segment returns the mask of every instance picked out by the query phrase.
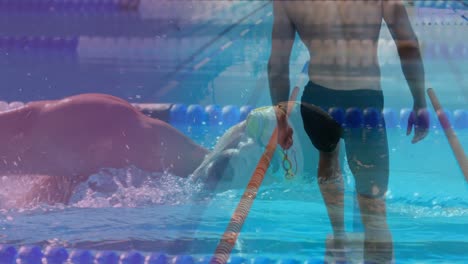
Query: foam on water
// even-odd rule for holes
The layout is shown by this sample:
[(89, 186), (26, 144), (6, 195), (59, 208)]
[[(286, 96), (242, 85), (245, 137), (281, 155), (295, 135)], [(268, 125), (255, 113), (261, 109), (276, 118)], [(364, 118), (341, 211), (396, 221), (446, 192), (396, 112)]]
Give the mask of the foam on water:
[(0, 101), (0, 113), (2, 112), (6, 112), (14, 110), (19, 109), (25, 106), (25, 105), (23, 102), (15, 101), (8, 103), (4, 101)]
[[(104, 207), (138, 207), (161, 204), (168, 205), (184, 204), (191, 200), (202, 188), (201, 183), (196, 183), (187, 178), (182, 177), (167, 173), (152, 173), (144, 171), (134, 167), (129, 167), (122, 169), (103, 169), (98, 173), (91, 175), (88, 180), (78, 185), (75, 189), (67, 206), (74, 207), (99, 208)], [(0, 209), (11, 208), (15, 208), (15, 203), (18, 200), (32, 189), (34, 185), (40, 182), (41, 176), (3, 176), (0, 180), (2, 186), (0, 189)], [(40, 208), (51, 207), (43, 204), (33, 207), (27, 206), (18, 209), (23, 210), (32, 210)], [(63, 207), (63, 205), (57, 204), (52, 207)]]
[(183, 204), (191, 200), (192, 196), (200, 191), (201, 185), (193, 182), (188, 179), (167, 173), (149, 173), (138, 169), (134, 167), (130, 167), (125, 169), (106, 169), (97, 174), (91, 175), (89, 179), (85, 182), (80, 184), (75, 190), (70, 202), (71, 206), (84, 207), (136, 207), (159, 204), (171, 205)]
[(17, 203), (22, 199), (26, 193), (30, 192), (34, 185), (40, 181), (44, 176), (36, 176), (24, 175), (20, 176), (12, 175), (0, 175), (0, 210), (5, 209), (16, 208)]

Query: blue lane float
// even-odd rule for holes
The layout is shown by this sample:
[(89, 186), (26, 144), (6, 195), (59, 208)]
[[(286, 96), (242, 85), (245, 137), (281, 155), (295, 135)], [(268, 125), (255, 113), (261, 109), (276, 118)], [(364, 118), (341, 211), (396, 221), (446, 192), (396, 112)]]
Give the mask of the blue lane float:
[(16, 257), (18, 253), (15, 247), (8, 245), (0, 245), (0, 263), (13, 263), (16, 259)]
[(88, 250), (81, 250), (77, 249), (72, 251), (69, 258), (71, 263), (76, 264), (93, 264), (94, 257), (92, 253)]
[(442, 126), (438, 117), (440, 115), (441, 115), (444, 121), (442, 122), (446, 123), (446, 127), (447, 126), (452, 123), (450, 123), (446, 122), (449, 121), (450, 122), (448, 118), (449, 115), (447, 110), (444, 110), (444, 111), (440, 113), (436, 113), (433, 109), (429, 109), (428, 111), (430, 124), (430, 128), (437, 129), (442, 128)]
[(168, 263), (168, 256), (164, 255), (166, 254), (158, 253), (151, 253), (146, 259), (146, 264), (164, 264)]
[(457, 129), (468, 129), (468, 111), (459, 109), (454, 111), (454, 128)]
[(437, 112), (435, 116), (438, 118), (438, 122), (436, 124), (441, 127), (445, 129), (449, 128), (453, 128), (453, 124), (454, 124), (453, 120), (453, 116), (451, 112), (447, 110), (443, 109), (445, 110), (439, 111)]
[(171, 124), (176, 125), (186, 124), (187, 122), (187, 106), (183, 104), (173, 104), (170, 110), (169, 119)]
[(43, 254), (41, 248), (37, 246), (23, 246), (19, 249), (18, 254), (18, 262), (23, 263), (33, 264), (40, 263), (42, 262)]
[(378, 109), (374, 108), (365, 108), (363, 112), (363, 122), (365, 127), (369, 128), (373, 128), (380, 127), (382, 123), (382, 114)]
[(233, 105), (229, 105), (222, 108), (222, 113), (223, 125), (227, 126), (231, 126), (236, 124), (239, 123), (240, 119), (240, 108)]
[[(15, 246), (0, 244), (0, 264), (53, 264), (112, 264), (165, 264), (169, 263), (178, 264), (204, 264), (210, 263), (211, 255), (200, 256), (182, 255), (169, 255), (159, 252), (145, 253), (134, 250), (119, 253), (107, 250), (101, 251), (94, 251), (79, 249), (67, 249), (63, 247), (57, 247), (51, 246), (47, 247), (42, 251), (41, 247), (32, 245), (20, 246), (18, 251)], [(271, 264), (275, 263), (282, 264), (297, 264), (301, 263), (310, 264), (315, 264), (324, 263), (323, 258), (310, 258), (305, 261), (296, 259), (292, 257), (288, 257), (277, 259), (261, 256), (250, 258), (232, 255), (227, 262), (229, 264), (241, 264), (245, 263), (266, 264)]]
[(247, 117), (249, 113), (253, 110), (253, 107), (249, 105), (245, 105), (240, 108), (240, 121), (244, 121)]
[(343, 125), (345, 121), (345, 113), (344, 109), (336, 107), (333, 107), (329, 109), (328, 112), (330, 115), (338, 124)]
[(412, 111), (410, 108), (404, 108), (400, 110), (400, 117), (399, 126), (402, 128), (406, 129), (408, 122), (409, 117)]
[[(249, 113), (253, 110), (252, 106), (247, 105), (239, 107), (234, 105), (222, 106), (213, 104), (207, 106), (203, 106), (195, 104), (190, 105), (180, 104), (171, 104), (169, 111), (168, 122), (176, 127), (190, 125), (188, 126), (229, 127), (245, 120)], [(382, 112), (374, 108), (358, 109), (360, 108), (351, 108), (345, 109), (337, 107), (333, 107), (329, 109), (323, 109), (337, 122), (344, 127), (349, 128), (358, 128), (362, 127), (371, 128), (381, 127), (385, 123), (386, 128), (399, 128), (406, 129), (409, 116), (413, 110), (409, 108), (396, 109), (388, 108), (384, 108)], [(440, 129), (449, 126), (456, 130), (463, 130), (468, 129), (468, 109), (459, 109), (453, 110), (444, 109), (443, 112), (437, 113), (431, 110), (429, 110), (431, 128)], [(8, 103), (0, 100), (0, 112), (13, 110), (25, 106), (23, 102), (17, 101)], [(438, 116), (442, 116), (444, 124), (441, 124)]]
[(361, 109), (355, 107), (351, 107), (351, 108), (346, 109), (345, 115), (345, 119), (344, 126), (348, 128), (360, 128), (363, 124), (363, 118), (364, 120), (363, 114)]
[(187, 107), (187, 114), (186, 112), (187, 117), (187, 121), (189, 125), (192, 125), (199, 126), (205, 123), (207, 114), (204, 108), (200, 105), (192, 104)]
[(142, 254), (136, 251), (128, 251), (130, 252), (123, 253), (120, 258), (121, 264), (144, 264), (145, 258)]
[[(99, 264), (118, 264), (119, 260), (119, 257), (115, 252), (111, 251), (101, 251), (97, 253), (95, 257), (95, 262)], [(152, 262), (149, 263), (153, 264)]]
[(172, 263), (177, 264), (195, 264), (195, 260), (192, 256), (188, 255), (179, 255), (181, 256), (177, 256), (174, 258)]
[(392, 109), (390, 108), (385, 108), (382, 113), (387, 127), (393, 128), (398, 126), (400, 121), (399, 115)]
[(247, 263), (247, 259), (244, 258), (239, 256), (231, 256), (229, 263), (232, 264), (242, 264)]
[[(210, 263), (211, 256), (197, 257), (189, 255), (167, 255), (164, 253), (155, 252), (151, 253), (143, 253), (135, 250), (124, 252), (119, 254), (113, 251), (99, 251), (93, 252), (88, 250), (74, 249), (67, 249), (63, 247), (54, 247), (52, 246), (45, 248), (43, 252), (39, 246), (23, 246), (17, 251), (15, 246), (7, 245), (0, 245), (0, 263), (5, 264), (16, 264), (20, 263), (37, 264), (62, 264), (66, 263), (83, 264), (92, 264), (96, 263), (101, 264), (165, 264), (169, 263), (180, 264), (197, 264)], [(232, 264), (250, 263), (261, 264), (279, 263), (284, 264), (298, 264), (303, 262), (293, 258), (273, 259), (262, 256), (251, 258), (247, 258), (239, 256), (231, 256), (227, 263)], [(323, 263), (323, 260), (317, 259), (311, 259), (305, 263)]]
[(61, 247), (49, 247), (45, 249), (44, 256), (47, 261), (47, 263), (62, 263), (66, 261), (69, 257), (68, 251), (65, 248)]
[(205, 111), (207, 115), (208, 125), (214, 126), (217, 125), (221, 124), (223, 121), (222, 109), (220, 106), (216, 105), (209, 105), (205, 107)]

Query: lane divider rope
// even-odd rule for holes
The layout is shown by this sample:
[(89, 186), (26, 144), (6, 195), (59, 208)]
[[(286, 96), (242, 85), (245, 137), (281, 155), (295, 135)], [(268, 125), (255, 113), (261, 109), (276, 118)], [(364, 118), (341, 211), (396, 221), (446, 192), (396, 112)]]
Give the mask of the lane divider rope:
[[(215, 251), (214, 255), (210, 261), (210, 263), (222, 264), (227, 263), (231, 252), (235, 244), (255, 198), (264, 178), (269, 165), (277, 146), (277, 137), (278, 129), (276, 126), (263, 154), (262, 155), (240, 200), (235, 211), (232, 216), (230, 221)], [(299, 91), (299, 87), (297, 86), (293, 89), (288, 106), (287, 112), (288, 116), (291, 113), (293, 105)]]

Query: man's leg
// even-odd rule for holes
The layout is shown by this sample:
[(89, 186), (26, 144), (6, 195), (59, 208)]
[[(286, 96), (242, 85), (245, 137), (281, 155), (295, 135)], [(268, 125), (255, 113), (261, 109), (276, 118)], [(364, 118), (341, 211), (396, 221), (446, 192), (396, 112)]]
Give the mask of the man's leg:
[[(318, 181), (320, 190), (326, 206), (334, 234), (333, 247), (336, 251), (344, 249), (345, 232), (344, 225), (344, 187), (339, 160), (339, 144), (342, 133), (342, 128), (330, 115), (319, 107), (305, 102), (303, 95), (301, 107), (301, 114), (303, 121), (304, 128), (313, 145), (319, 152)], [(337, 257), (345, 257), (337, 255), (333, 254)]]
[(387, 139), (385, 129), (359, 129), (354, 131), (347, 131), (345, 135), (346, 149), (349, 166), (355, 178), (361, 215), (365, 231), (364, 252), (364, 260), (370, 263), (391, 263), (393, 252), (392, 237), (387, 224), (385, 194), (387, 190), (389, 171), (389, 161)]
[(334, 236), (333, 240), (334, 244), (333, 246), (335, 250), (340, 250), (344, 249), (345, 236), (344, 217), (344, 184), (339, 162), (339, 144), (333, 152), (324, 152), (320, 151), (318, 171), (318, 184), (327, 209), (328, 214), (332, 227)]
[(376, 198), (370, 198), (362, 195), (358, 195), (358, 199), (361, 212), (362, 221), (365, 229), (364, 254), (364, 260), (369, 263), (374, 263), (378, 264), (383, 263), (392, 263), (393, 253), (392, 237), (387, 224), (386, 215), (386, 203), (384, 197)]

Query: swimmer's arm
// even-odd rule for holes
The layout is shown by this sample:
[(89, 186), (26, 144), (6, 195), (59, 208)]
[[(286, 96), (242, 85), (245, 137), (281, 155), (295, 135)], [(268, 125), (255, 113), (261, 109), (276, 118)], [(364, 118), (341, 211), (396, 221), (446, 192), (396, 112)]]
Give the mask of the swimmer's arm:
[[(289, 98), (290, 87), (289, 70), (289, 66), (290, 56), (295, 37), (296, 30), (292, 22), (289, 18), (281, 1), (273, 1), (273, 10), (274, 18), (272, 32), (272, 40), (271, 53), (268, 64), (268, 73), (270, 92), (273, 106), (283, 102), (287, 102)], [(287, 107), (285, 103), (283, 110), (286, 110)]]
[(412, 28), (405, 6), (401, 0), (385, 0), (383, 3), (383, 17), (396, 44), (402, 67), (403, 72), (407, 81), (413, 97), (414, 103), (414, 110), (426, 108), (425, 90), (424, 69), (420, 52), (419, 43), (417, 38)]

